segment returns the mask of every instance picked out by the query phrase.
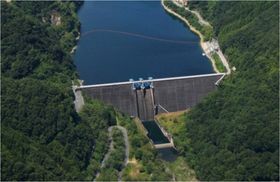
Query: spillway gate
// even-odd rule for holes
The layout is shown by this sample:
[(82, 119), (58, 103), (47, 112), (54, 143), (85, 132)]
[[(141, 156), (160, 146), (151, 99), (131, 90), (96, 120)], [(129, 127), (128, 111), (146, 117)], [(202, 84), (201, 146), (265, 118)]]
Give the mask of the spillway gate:
[[(147, 112), (150, 112), (148, 107), (146, 107), (149, 102), (151, 102), (149, 98), (152, 97), (154, 105), (157, 109), (157, 113), (174, 112), (188, 109), (200, 102), (203, 98), (216, 89), (216, 86), (224, 76), (224, 73), (217, 73), (213, 74), (209, 74), (190, 76), (166, 78), (149, 80), (123, 82), (103, 84), (89, 85), (85, 85), (77, 87), (75, 91), (81, 90), (86, 95), (94, 99), (100, 100), (107, 104), (111, 105), (118, 109), (118, 110), (131, 116), (138, 116), (137, 101), (139, 106), (140, 112), (144, 112), (143, 109)], [(135, 89), (133, 89), (133, 84), (142, 82), (152, 82), (153, 84), (152, 88), (146, 90), (146, 96), (143, 102), (138, 99), (143, 97), (143, 89), (136, 90), (136, 95), (135, 93)], [(150, 95), (149, 90), (153, 90)], [(140, 101), (143, 103), (139, 103)]]
[[(88, 85), (80, 86), (76, 88), (76, 91), (81, 91), (86, 95), (94, 99), (100, 100), (107, 104), (112, 105), (120, 111), (133, 117), (137, 117), (142, 121), (154, 121), (154, 116), (157, 114), (185, 110), (194, 106), (210, 93), (216, 89), (216, 87), (226, 74), (222, 73), (215, 73), (213, 74), (198, 75), (190, 76), (176, 77), (157, 79), (152, 79), (135, 81), (131, 80), (127, 82), (121, 82), (104, 84)], [(158, 125), (159, 129), (163, 132), (170, 142), (170, 143), (159, 144), (154, 143), (155, 148), (159, 148), (170, 147), (171, 142), (173, 144), (172, 140), (164, 130)]]

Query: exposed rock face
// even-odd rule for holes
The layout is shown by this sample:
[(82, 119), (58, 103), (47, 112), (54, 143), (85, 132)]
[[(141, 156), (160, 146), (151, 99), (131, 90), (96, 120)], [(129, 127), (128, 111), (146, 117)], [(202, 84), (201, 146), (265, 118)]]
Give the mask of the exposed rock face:
[(42, 17), (42, 22), (45, 23), (46, 23), (46, 17)]
[(43, 17), (42, 18), (42, 22), (45, 23), (49, 23), (53, 25), (57, 26), (61, 25), (61, 17), (58, 11), (54, 10), (52, 11), (47, 15)]
[(188, 0), (175, 0), (176, 2), (184, 6), (187, 6), (188, 4)]
[(60, 14), (56, 11), (53, 11), (51, 14), (51, 20), (50, 18), (51, 24), (52, 24), (57, 26), (61, 24), (61, 18)]

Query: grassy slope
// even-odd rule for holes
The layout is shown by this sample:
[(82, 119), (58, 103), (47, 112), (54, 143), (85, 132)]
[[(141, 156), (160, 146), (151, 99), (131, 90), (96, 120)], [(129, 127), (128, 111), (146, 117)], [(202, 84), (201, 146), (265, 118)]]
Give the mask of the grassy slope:
[[(181, 132), (183, 132), (185, 125), (186, 116), (186, 112), (175, 112), (173, 113), (161, 114), (157, 116), (157, 119), (159, 123), (167, 132), (171, 134), (174, 140), (175, 146), (179, 148), (182, 145), (179, 136)], [(180, 155), (179, 156), (174, 162), (166, 162), (166, 164), (175, 176), (176, 180), (181, 181), (197, 181), (196, 176), (196, 175), (193, 169), (191, 169), (187, 163), (186, 159)]]
[(211, 56), (214, 58), (216, 67), (217, 68), (219, 72), (224, 73), (226, 70), (220, 58), (217, 53), (215, 53)]
[(126, 116), (119, 115), (117, 116), (118, 124), (126, 128), (128, 132), (128, 135), (130, 147), (130, 155), (129, 153), (130, 159), (128, 165), (124, 170), (122, 179), (128, 181), (136, 180), (143, 181), (149, 180), (164, 181), (168, 181), (172, 179), (172, 175), (166, 170), (166, 166), (164, 165), (163, 161), (158, 159), (157, 154), (155, 150), (152, 146), (147, 136), (143, 131), (143, 126), (138, 123), (140, 121), (130, 119)]

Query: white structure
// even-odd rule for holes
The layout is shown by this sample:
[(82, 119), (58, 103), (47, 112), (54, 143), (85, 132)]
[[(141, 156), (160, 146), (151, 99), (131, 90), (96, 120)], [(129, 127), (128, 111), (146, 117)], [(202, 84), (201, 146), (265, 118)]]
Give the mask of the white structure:
[(176, 0), (174, 1), (183, 6), (187, 6), (188, 2), (188, 0)]

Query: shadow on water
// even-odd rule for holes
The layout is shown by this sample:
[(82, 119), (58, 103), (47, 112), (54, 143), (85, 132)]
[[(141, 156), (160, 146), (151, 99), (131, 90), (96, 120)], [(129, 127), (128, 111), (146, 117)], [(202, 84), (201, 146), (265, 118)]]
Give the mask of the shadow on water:
[(173, 148), (171, 147), (169, 148), (157, 149), (159, 157), (164, 160), (170, 162), (172, 162), (176, 160), (178, 156), (178, 152)]
[(153, 142), (155, 144), (169, 143), (169, 140), (164, 135), (155, 121), (144, 121), (142, 122), (145, 128), (146, 128), (148, 132), (148, 136)]
[[(142, 123), (148, 132), (148, 136), (152, 141), (155, 144), (159, 144), (168, 143), (170, 142), (167, 137), (163, 134), (157, 123), (154, 121), (143, 121)], [(178, 152), (172, 147), (167, 148), (157, 149), (156, 149), (160, 158), (163, 160), (170, 162), (172, 162), (176, 160), (178, 156)]]

